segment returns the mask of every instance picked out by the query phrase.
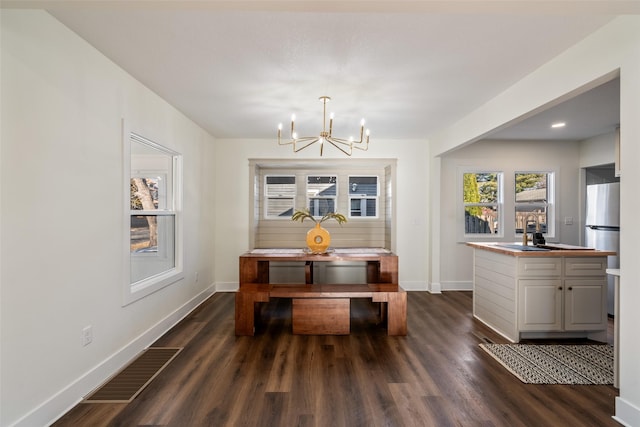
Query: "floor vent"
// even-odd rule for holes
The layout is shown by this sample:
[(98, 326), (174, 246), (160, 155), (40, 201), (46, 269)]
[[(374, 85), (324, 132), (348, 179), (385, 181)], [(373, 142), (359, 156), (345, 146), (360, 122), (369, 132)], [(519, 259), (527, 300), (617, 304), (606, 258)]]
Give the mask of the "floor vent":
[(101, 386), (86, 397), (83, 401), (85, 403), (129, 403), (178, 355), (182, 348), (155, 347), (150, 347), (142, 352), (138, 357)]
[(493, 341), (484, 335), (479, 333), (473, 332), (472, 333), (473, 335), (481, 341), (485, 343), (492, 344), (493, 344)]

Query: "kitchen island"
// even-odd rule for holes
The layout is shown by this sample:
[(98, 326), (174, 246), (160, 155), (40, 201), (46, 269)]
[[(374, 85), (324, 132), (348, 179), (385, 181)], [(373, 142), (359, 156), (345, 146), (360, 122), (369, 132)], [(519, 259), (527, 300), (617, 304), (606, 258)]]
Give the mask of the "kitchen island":
[(474, 249), (473, 316), (511, 341), (518, 342), (522, 339), (571, 338), (584, 337), (598, 341), (607, 342), (607, 257), (615, 252), (559, 244), (537, 247), (506, 243), (470, 243), (466, 244)]

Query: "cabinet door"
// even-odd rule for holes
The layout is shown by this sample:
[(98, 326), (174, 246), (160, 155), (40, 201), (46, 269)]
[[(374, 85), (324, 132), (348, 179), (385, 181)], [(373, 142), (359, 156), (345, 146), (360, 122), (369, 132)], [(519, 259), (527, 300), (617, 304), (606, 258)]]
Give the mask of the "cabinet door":
[(603, 278), (591, 278), (587, 279), (567, 279), (564, 284), (565, 290), (565, 330), (601, 330), (606, 329), (607, 325), (606, 300), (606, 287), (607, 281)]
[(518, 281), (519, 292), (518, 301), (518, 326), (520, 331), (558, 331), (562, 329), (562, 283), (560, 279), (522, 279)]

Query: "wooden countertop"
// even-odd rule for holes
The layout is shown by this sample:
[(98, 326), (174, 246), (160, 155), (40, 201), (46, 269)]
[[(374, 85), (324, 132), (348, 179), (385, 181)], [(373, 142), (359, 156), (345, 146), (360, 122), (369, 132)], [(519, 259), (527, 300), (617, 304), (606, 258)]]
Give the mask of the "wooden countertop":
[[(517, 248), (520, 244), (516, 243), (502, 242), (467, 242), (466, 245), (475, 248), (517, 257), (594, 257), (616, 255), (616, 251), (606, 251), (570, 245), (557, 244), (549, 243), (548, 246), (553, 246), (555, 249), (541, 250), (524, 250)], [(530, 245), (529, 248), (535, 248), (535, 246)], [(514, 247), (507, 247), (509, 245)]]

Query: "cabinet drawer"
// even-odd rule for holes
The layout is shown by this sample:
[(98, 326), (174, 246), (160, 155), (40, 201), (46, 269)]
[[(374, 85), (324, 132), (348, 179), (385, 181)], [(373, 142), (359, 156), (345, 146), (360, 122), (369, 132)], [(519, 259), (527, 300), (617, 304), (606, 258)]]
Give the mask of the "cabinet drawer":
[(586, 257), (582, 258), (565, 258), (565, 276), (603, 276), (606, 274), (607, 262), (607, 257)]
[(518, 273), (519, 277), (550, 277), (561, 276), (562, 270), (562, 258), (546, 258), (524, 257), (520, 257), (518, 261)]

